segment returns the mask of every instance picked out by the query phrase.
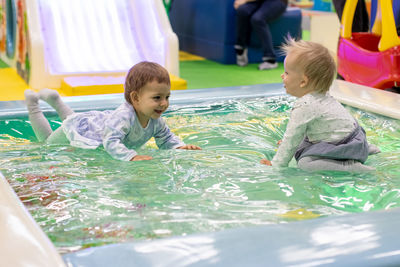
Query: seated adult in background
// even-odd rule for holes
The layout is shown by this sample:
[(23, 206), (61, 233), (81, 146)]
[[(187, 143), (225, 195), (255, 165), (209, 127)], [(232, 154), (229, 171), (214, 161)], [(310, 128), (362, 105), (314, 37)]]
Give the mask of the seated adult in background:
[(268, 23), (280, 17), (285, 11), (288, 4), (288, 0), (234, 0), (234, 7), (237, 13), (236, 22), (236, 41), (235, 45), (236, 57), (236, 63), (240, 66), (244, 66), (248, 65), (247, 47), (249, 43), (251, 30), (253, 27), (261, 41), (263, 52), (262, 62), (258, 67), (259, 70), (273, 69), (277, 67), (276, 56), (273, 49), (272, 37)]

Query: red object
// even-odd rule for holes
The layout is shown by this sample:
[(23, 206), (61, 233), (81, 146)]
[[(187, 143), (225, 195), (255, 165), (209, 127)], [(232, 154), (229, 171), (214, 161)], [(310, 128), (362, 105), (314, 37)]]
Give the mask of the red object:
[(338, 59), (338, 74), (340, 75), (347, 81), (372, 87), (380, 89), (390, 88), (394, 86), (399, 86), (400, 82), (400, 46), (396, 46), (382, 52), (378, 51), (378, 45), (380, 40), (380, 36), (372, 33), (367, 33), (361, 32), (359, 33), (352, 33), (352, 39), (347, 39), (340, 36), (338, 47), (338, 51), (337, 55)]

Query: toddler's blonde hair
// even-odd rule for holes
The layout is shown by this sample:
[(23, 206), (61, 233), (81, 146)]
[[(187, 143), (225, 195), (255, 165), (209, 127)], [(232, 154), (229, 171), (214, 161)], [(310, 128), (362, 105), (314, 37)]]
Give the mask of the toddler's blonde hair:
[(292, 53), (295, 55), (295, 63), (297, 68), (300, 68), (308, 79), (309, 85), (315, 92), (326, 93), (329, 89), (336, 76), (336, 69), (337, 69), (335, 60), (331, 52), (327, 48), (320, 44), (314, 42), (301, 40), (295, 40), (289, 37), (281, 48), (285, 55)]

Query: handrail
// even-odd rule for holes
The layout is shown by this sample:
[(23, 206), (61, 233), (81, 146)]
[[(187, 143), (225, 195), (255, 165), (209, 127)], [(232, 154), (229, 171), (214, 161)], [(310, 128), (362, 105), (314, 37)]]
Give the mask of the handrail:
[[(396, 46), (400, 45), (400, 38), (398, 37), (394, 19), (392, 1), (388, 0), (379, 0), (378, 10), (380, 6), (381, 16), (382, 32), (381, 39), (378, 46), (379, 51), (384, 51), (393, 47)], [(385, 5), (382, 4), (385, 3)]]
[(341, 20), (341, 37), (348, 39), (351, 38), (352, 34), (352, 27), (354, 16), (354, 15), (358, 0), (347, 0), (344, 7)]
[[(393, 11), (392, 0), (378, 0), (378, 5), (376, 11), (376, 16), (374, 24), (372, 28), (372, 32), (378, 35), (382, 35), (378, 46), (379, 51), (384, 51), (396, 46), (400, 46), (400, 39), (397, 33)], [(343, 38), (350, 39), (352, 36), (352, 27), (354, 16), (358, 0), (347, 0), (345, 4), (342, 16), (341, 23), (341, 31), (340, 36)]]

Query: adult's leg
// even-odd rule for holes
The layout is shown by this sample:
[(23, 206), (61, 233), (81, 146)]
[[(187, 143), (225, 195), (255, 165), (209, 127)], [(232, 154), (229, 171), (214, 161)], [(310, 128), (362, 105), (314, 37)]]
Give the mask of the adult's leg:
[(235, 48), (237, 47), (243, 49), (248, 45), (250, 38), (251, 28), (250, 19), (254, 12), (259, 8), (260, 4), (258, 1), (254, 1), (256, 2), (250, 2), (240, 5), (236, 10), (236, 39)]
[(27, 106), (29, 117), (30, 122), (34, 132), (37, 138), (40, 142), (45, 141), (52, 132), (52, 130), (48, 121), (45, 117), (39, 106), (39, 95), (34, 91), (27, 89), (24, 93), (25, 97), (25, 101)]
[(47, 88), (39, 91), (39, 95), (40, 99), (46, 102), (55, 109), (57, 113), (62, 121), (69, 116), (69, 115), (74, 113), (74, 111), (68, 106), (63, 102), (59, 94), (56, 90), (48, 89)]
[(251, 30), (250, 18), (252, 14), (256, 11), (259, 5), (259, 2), (249, 2), (239, 6), (236, 11), (236, 42), (234, 47), (236, 54), (236, 64), (240, 66), (246, 66), (248, 63), (247, 47), (249, 42)]
[(287, 5), (280, 0), (271, 0), (267, 1), (263, 1), (262, 3), (255, 13), (251, 16), (251, 24), (259, 37), (261, 41), (263, 52), (263, 62), (269, 63), (271, 64), (264, 64), (266, 68), (261, 68), (261, 63), (259, 67), (261, 69), (267, 69), (268, 65), (270, 69), (271, 68), (277, 67), (276, 58), (273, 47), (273, 43), (272, 36), (270, 30), (269, 23), (275, 20), (281, 16), (285, 12)]
[(303, 170), (310, 171), (336, 171), (359, 172), (365, 172), (374, 171), (375, 168), (365, 165), (359, 162), (354, 160), (350, 160), (342, 161), (330, 159), (324, 159), (316, 157), (302, 157), (298, 162), (298, 167)]

